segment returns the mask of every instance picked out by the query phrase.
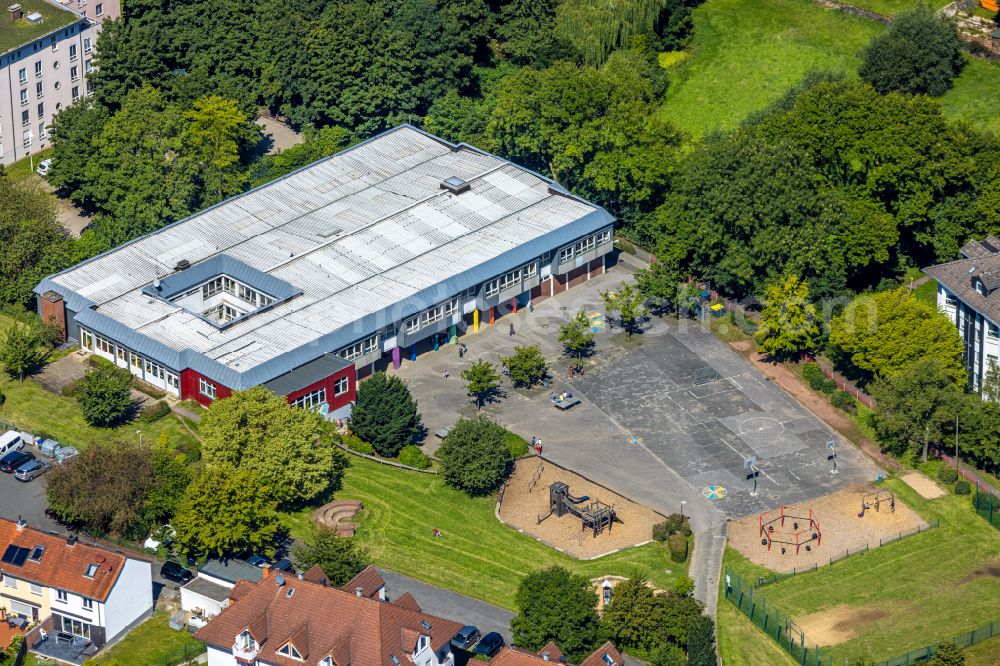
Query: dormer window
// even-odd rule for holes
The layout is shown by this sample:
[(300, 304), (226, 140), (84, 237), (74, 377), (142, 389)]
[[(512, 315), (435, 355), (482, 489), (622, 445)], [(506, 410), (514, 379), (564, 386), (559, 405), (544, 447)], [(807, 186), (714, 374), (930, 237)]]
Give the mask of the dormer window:
[(278, 653), (292, 658), (298, 660), (302, 660), (302, 656), (292, 643), (288, 642), (277, 650)]
[(328, 656), (323, 658), (320, 662), (320, 666), (333, 666), (333, 661), (331, 656)]
[(242, 650), (250, 650), (254, 644), (252, 637), (248, 631), (245, 630), (237, 636), (236, 645)]
[(974, 287), (978, 293), (984, 296), (988, 295), (986, 288), (981, 279), (977, 278), (974, 278)]
[(424, 650), (427, 646), (428, 640), (426, 636), (421, 635), (418, 640), (416, 648), (415, 653), (418, 653)]

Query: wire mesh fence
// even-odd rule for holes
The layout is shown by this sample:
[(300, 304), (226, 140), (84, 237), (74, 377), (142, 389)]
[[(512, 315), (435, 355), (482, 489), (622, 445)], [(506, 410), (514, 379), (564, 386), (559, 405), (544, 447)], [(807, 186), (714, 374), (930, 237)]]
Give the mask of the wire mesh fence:
[[(1000, 619), (967, 632), (954, 636), (950, 640), (961, 647), (967, 647), (996, 636), (1000, 636)], [(927, 661), (935, 654), (939, 643), (934, 643), (878, 663), (876, 666), (907, 666)]]
[(984, 493), (980, 492), (980, 487), (977, 482), (974, 500), (975, 509), (977, 513), (994, 527), (1000, 530), (1000, 498), (991, 493)]
[(756, 589), (753, 583), (732, 572), (726, 566), (725, 573), (725, 597), (766, 634), (774, 640), (802, 666), (832, 666), (832, 657), (816, 645), (810, 646), (804, 633), (791, 617), (782, 613), (778, 607), (768, 604), (763, 594)]
[(206, 645), (194, 645), (187, 644), (170, 653), (157, 657), (155, 661), (150, 661), (146, 662), (141, 666), (180, 666), (192, 662), (198, 657), (206, 652)]

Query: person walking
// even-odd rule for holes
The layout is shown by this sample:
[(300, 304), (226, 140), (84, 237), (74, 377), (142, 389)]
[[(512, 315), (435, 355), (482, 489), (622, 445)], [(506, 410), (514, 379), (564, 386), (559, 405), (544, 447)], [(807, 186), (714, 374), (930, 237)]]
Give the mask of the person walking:
[(509, 336), (514, 336), (515, 334), (515, 327), (513, 322), (511, 322), (509, 326)]

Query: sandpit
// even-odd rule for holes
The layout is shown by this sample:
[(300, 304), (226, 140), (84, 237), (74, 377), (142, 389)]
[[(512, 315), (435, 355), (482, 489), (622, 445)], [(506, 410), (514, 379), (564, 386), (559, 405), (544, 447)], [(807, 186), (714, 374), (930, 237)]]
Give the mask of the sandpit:
[(839, 605), (829, 609), (797, 618), (795, 622), (803, 632), (809, 642), (821, 646), (829, 646), (844, 642), (855, 637), (860, 630), (893, 615), (889, 609), (869, 605), (858, 607), (846, 605)]
[(876, 491), (876, 486), (870, 484), (854, 486), (789, 508), (799, 516), (811, 509), (821, 529), (821, 540), (809, 542), (810, 550), (801, 545), (797, 555), (794, 547), (785, 546), (785, 554), (777, 543), (772, 544), (770, 551), (761, 542), (759, 518), (756, 514), (731, 522), (728, 531), (728, 543), (753, 562), (778, 572), (788, 572), (830, 563), (830, 559), (839, 559), (848, 551), (852, 553), (879, 547), (882, 540), (886, 541), (926, 526), (925, 520), (896, 498), (894, 512), (889, 510), (888, 502), (881, 502), (879, 511), (869, 508), (863, 518), (859, 518), (862, 496)]
[[(591, 558), (650, 541), (653, 525), (664, 520), (663, 516), (553, 464), (536, 457), (520, 459), (505, 488), (498, 516), (505, 523), (530, 535), (547, 544), (577, 558)], [(556, 481), (567, 483), (573, 496), (585, 495), (613, 506), (622, 523), (614, 523), (610, 531), (605, 530), (595, 538), (591, 531), (583, 531), (580, 518), (568, 514), (562, 517), (550, 516), (539, 525), (536, 518), (548, 512), (549, 486)]]
[(900, 476), (901, 479), (925, 499), (935, 499), (947, 495), (947, 492), (926, 476), (918, 471), (911, 471)]

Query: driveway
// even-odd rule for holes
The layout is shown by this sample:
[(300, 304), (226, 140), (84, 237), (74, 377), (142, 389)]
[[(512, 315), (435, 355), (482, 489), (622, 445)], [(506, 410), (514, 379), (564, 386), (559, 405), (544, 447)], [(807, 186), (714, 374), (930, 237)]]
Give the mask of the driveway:
[[(0, 510), (3, 516), (12, 520), (16, 520), (20, 517), (27, 521), (30, 527), (56, 534), (63, 535), (67, 533), (63, 527), (45, 515), (45, 511), (48, 506), (44, 488), (44, 481), (45, 475), (28, 482), (22, 482), (15, 479), (13, 474), (0, 473)], [(38, 449), (33, 445), (26, 445), (23, 450), (34, 454), (38, 459), (50, 461), (39, 454)]]
[[(404, 365), (398, 372), (414, 393), (429, 433), (476, 412), (465, 393), (459, 372), (481, 358), (496, 363), (516, 345), (539, 344), (551, 367), (553, 386), (527, 391), (506, 386), (506, 398), (482, 410), (528, 440), (534, 435), (542, 439), (544, 456), (663, 513), (685, 512), (697, 534), (690, 572), (696, 584), (696, 595), (714, 616), (727, 519), (829, 493), (857, 481), (875, 479), (877, 468), (698, 322), (651, 318), (644, 333), (630, 340), (595, 316), (596, 354), (585, 362), (585, 375), (569, 379), (558, 338), (559, 327), (580, 310), (597, 315), (604, 313), (599, 292), (631, 280), (631, 268), (620, 266), (573, 289), (542, 302), (531, 311), (524, 308), (462, 339), (470, 351), (460, 360), (453, 344)], [(583, 403), (564, 413), (549, 404), (549, 391), (571, 390)], [(744, 469), (744, 460), (756, 455), (760, 471), (756, 495)], [(720, 378), (707, 384), (695, 384), (694, 370), (706, 367), (714, 369)], [(826, 441), (838, 440), (838, 475), (826, 459)], [(725, 499), (710, 499), (703, 491), (710, 485), (725, 487)], [(424, 445), (431, 451), (440, 444), (434, 437)], [(509, 322), (514, 322), (516, 334), (509, 336)], [(448, 368), (451, 378), (441, 376)]]
[(478, 627), (483, 635), (493, 631), (499, 632), (507, 643), (510, 643), (510, 622), (514, 614), (509, 611), (457, 593), (424, 583), (379, 567), (378, 572), (386, 583), (385, 592), (390, 601), (408, 592), (415, 598), (421, 609), (427, 613)]

